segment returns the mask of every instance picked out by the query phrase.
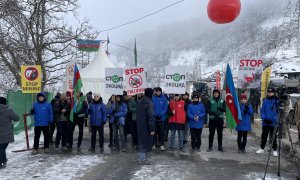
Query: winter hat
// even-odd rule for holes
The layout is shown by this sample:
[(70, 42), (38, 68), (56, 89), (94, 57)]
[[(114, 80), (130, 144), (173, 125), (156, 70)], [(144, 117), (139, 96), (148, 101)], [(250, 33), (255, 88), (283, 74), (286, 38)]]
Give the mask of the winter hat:
[(216, 91), (217, 92), (220, 94), (220, 91), (218, 89), (214, 89), (213, 91), (213, 95)]
[(0, 97), (0, 104), (5, 105), (6, 105), (7, 101), (5, 97)]
[(65, 95), (70, 97), (71, 96), (71, 92), (69, 91), (68, 91), (65, 93), (67, 94)]
[(192, 99), (196, 99), (195, 98), (199, 99), (199, 95), (194, 94), (192, 97)]
[(95, 92), (97, 93), (94, 93), (94, 98), (96, 96), (101, 97), (99, 92)]
[(62, 95), (61, 93), (60, 100), (65, 101), (67, 100), (67, 95), (63, 93)]
[(148, 98), (152, 98), (154, 91), (152, 88), (146, 88), (145, 91), (145, 96), (150, 97)]
[(274, 88), (270, 88), (269, 87), (268, 92), (272, 92), (275, 93), (275, 89)]
[(240, 95), (240, 99), (247, 99), (247, 95), (244, 93)]
[(127, 91), (123, 91), (123, 96), (127, 96), (128, 95)]
[(157, 91), (162, 92), (162, 88), (160, 87), (158, 87), (154, 90)]

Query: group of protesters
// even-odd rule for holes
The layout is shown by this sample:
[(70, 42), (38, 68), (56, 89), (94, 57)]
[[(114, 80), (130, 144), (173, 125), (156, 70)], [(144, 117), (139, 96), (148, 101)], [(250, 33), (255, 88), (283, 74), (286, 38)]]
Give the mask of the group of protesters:
[[(190, 136), (191, 144), (191, 153), (200, 151), (202, 130), (205, 127), (209, 128), (209, 135), (207, 152), (212, 151), (215, 132), (217, 130), (218, 142), (218, 151), (225, 152), (222, 144), (223, 136), (223, 128), (227, 126), (224, 122), (224, 113), (226, 110), (226, 103), (221, 97), (221, 91), (214, 89), (210, 98), (206, 91), (200, 92), (193, 92), (190, 101), (188, 93), (167, 95), (163, 93), (161, 88), (146, 88), (144, 94), (137, 94), (129, 97), (124, 91), (123, 95), (112, 95), (106, 105), (103, 101), (99, 92), (94, 93), (90, 92), (85, 96), (80, 92), (74, 94), (75, 98), (68, 92), (61, 94), (59, 92), (51, 102), (47, 102), (45, 94), (41, 92), (37, 94), (37, 100), (33, 105), (30, 114), (34, 116), (34, 142), (32, 154), (38, 154), (40, 136), (42, 131), (44, 136), (44, 152), (49, 154), (49, 144), (53, 143), (56, 150), (62, 149), (67, 151), (72, 150), (74, 129), (77, 125), (79, 129), (77, 145), (77, 150), (80, 151), (82, 142), (84, 126), (88, 126), (86, 119), (89, 119), (89, 127), (91, 134), (91, 143), (89, 151), (95, 152), (96, 146), (96, 137), (98, 131), (100, 152), (104, 152), (104, 126), (108, 121), (109, 127), (109, 147), (113, 150), (120, 150), (126, 153), (127, 134), (131, 134), (133, 151), (138, 151), (138, 160), (142, 163), (147, 163), (146, 157), (146, 153), (152, 150), (171, 151), (176, 150), (175, 142), (176, 130), (178, 135), (178, 150), (182, 152), (187, 152), (187, 144)], [(260, 148), (256, 153), (263, 153), (267, 140), (268, 135), (274, 131), (277, 115), (277, 108), (278, 99), (274, 96), (275, 90), (269, 88), (267, 97), (264, 99), (261, 110), (262, 124), (262, 139)], [(0, 163), (1, 167), (5, 167), (7, 161), (5, 151), (9, 142), (13, 142), (12, 128), (8, 128), (9, 124), (11, 125), (11, 120), (19, 120), (18, 116), (10, 109), (6, 105), (6, 98), (0, 97), (0, 121), (5, 121), (5, 127), (1, 125), (0, 130)], [(242, 117), (236, 128), (237, 132), (237, 138), (238, 152), (244, 153), (247, 140), (247, 135), (251, 128), (250, 117), (253, 113), (253, 108), (247, 101), (247, 94), (240, 94), (240, 106)], [(277, 146), (275, 138), (273, 145), (273, 155), (277, 156), (276, 150)], [(56, 126), (57, 129), (55, 141), (53, 138)], [(73, 107), (72, 99), (77, 100)], [(4, 129), (10, 129), (9, 132), (2, 129)]]

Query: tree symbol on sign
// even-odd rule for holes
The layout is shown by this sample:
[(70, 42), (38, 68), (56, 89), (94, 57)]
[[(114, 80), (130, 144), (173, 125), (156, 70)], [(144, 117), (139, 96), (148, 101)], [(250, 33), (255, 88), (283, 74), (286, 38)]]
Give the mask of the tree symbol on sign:
[(181, 75), (179, 73), (175, 73), (173, 76), (173, 80), (176, 81), (176, 82), (181, 80)]
[(112, 76), (112, 82), (114, 83), (118, 83), (120, 79), (117, 75), (113, 75), (115, 76)]

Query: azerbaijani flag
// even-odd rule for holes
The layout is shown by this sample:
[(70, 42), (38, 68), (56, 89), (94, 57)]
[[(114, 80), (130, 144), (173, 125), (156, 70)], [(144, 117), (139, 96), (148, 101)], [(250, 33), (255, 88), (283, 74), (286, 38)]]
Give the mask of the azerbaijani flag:
[(234, 85), (233, 80), (232, 73), (229, 64), (227, 66), (226, 72), (225, 81), (224, 85), (226, 89), (226, 97), (225, 95), (226, 103), (226, 115), (227, 127), (232, 130), (233, 129), (234, 129), (239, 122), (239, 120), (242, 120), (241, 112), (238, 99)]
[(83, 40), (79, 39), (78, 41), (77, 39), (77, 47), (79, 51), (83, 51), (92, 52), (98, 51), (98, 50), (100, 46), (100, 42), (102, 41), (98, 40)]
[(79, 70), (76, 63), (75, 62), (74, 71), (73, 88), (73, 96), (71, 102), (71, 108), (70, 121), (74, 122), (73, 121), (73, 113), (76, 112), (77, 112), (77, 93), (82, 90), (81, 89), (83, 86)]

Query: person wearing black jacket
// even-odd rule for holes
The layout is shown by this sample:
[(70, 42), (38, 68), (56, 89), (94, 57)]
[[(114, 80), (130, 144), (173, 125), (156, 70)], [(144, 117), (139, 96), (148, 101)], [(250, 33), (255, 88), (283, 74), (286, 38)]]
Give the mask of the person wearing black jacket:
[(138, 160), (140, 164), (149, 164), (146, 160), (146, 153), (152, 150), (153, 141), (153, 137), (155, 128), (155, 122), (153, 104), (151, 99), (154, 91), (150, 88), (146, 88), (145, 91), (145, 96), (141, 97), (143, 98), (137, 102), (137, 106), (136, 110), (137, 114), (137, 121), (138, 141)]
[[(188, 118), (186, 114), (186, 119), (187, 119), (185, 123), (184, 135), (184, 139), (183, 144), (186, 145), (188, 140), (189, 132), (189, 125)], [(184, 109), (186, 113), (187, 114), (188, 105), (191, 103), (191, 100), (189, 99), (189, 95), (186, 91), (186, 93), (182, 95), (182, 98), (185, 102)]]
[(49, 126), (49, 141), (51, 144), (55, 142), (53, 140), (53, 136), (55, 129), (56, 126), (57, 128), (57, 123), (59, 115), (59, 113), (56, 113), (58, 112), (54, 110), (58, 107), (59, 108), (61, 94), (59, 93), (57, 93), (54, 99), (51, 100), (51, 103), (53, 111), (54, 118), (53, 121)]
[[(201, 101), (203, 104), (205, 108), (205, 111), (208, 112), (209, 112), (210, 108), (210, 98), (208, 94), (207, 95), (206, 91), (203, 91), (201, 97)], [(204, 118), (204, 124), (207, 124), (208, 120), (208, 115), (205, 115)]]
[(54, 111), (57, 115), (58, 113), (57, 126), (57, 131), (55, 143), (55, 150), (58, 150), (59, 148), (60, 142), (61, 140), (61, 148), (64, 149), (66, 148), (67, 137), (68, 127), (68, 122), (70, 119), (70, 109), (71, 105), (70, 104), (67, 100), (67, 98), (66, 94), (62, 94), (60, 98), (59, 104), (59, 108), (55, 108)]

